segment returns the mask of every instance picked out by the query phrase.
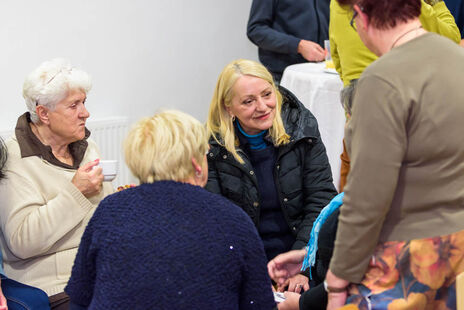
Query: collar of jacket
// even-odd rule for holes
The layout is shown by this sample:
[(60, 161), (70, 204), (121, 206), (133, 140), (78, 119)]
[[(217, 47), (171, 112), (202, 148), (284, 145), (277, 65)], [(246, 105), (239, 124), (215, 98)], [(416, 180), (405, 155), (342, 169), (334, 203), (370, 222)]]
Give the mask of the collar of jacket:
[(318, 140), (318, 128), (316, 119), (312, 113), (299, 101), (295, 95), (285, 88), (279, 85), (279, 90), (282, 95), (283, 101), (281, 111), (281, 115), (287, 134), (291, 136), (291, 141), (297, 141), (303, 139), (311, 139)]
[(24, 112), (18, 119), (15, 129), (15, 135), (19, 145), (22, 159), (23, 157), (37, 156), (42, 158), (53, 165), (67, 169), (78, 169), (83, 159), (88, 146), (87, 138), (90, 136), (90, 131), (85, 127), (85, 135), (84, 139), (69, 144), (69, 149), (73, 159), (73, 165), (69, 165), (58, 160), (53, 154), (51, 147), (43, 144), (34, 134), (29, 124), (31, 121), (29, 112)]

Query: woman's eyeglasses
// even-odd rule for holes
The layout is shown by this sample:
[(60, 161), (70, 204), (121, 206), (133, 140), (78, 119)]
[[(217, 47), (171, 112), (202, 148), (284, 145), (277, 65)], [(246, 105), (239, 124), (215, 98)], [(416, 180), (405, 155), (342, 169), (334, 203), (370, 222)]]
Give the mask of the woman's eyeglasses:
[(355, 22), (355, 18), (358, 16), (358, 12), (354, 10), (353, 9), (353, 14), (352, 18), (350, 22), (350, 26), (356, 31), (357, 31)]

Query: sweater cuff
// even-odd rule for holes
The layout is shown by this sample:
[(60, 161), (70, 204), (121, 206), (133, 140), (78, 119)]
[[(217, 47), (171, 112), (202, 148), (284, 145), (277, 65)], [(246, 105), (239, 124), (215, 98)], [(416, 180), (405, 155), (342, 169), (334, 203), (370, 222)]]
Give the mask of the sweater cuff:
[(329, 268), (332, 273), (336, 276), (340, 278), (348, 281), (351, 283), (361, 283), (365, 275), (369, 263), (370, 257), (360, 262), (354, 266), (343, 266), (344, 259), (338, 260), (334, 252), (334, 255), (331, 260)]
[(81, 208), (86, 212), (90, 211), (93, 207), (92, 203), (78, 190), (76, 186), (70, 182), (65, 184), (65, 186), (64, 191), (70, 193), (71, 195)]
[(290, 49), (290, 53), (298, 54), (298, 48), (299, 42), (303, 39), (295, 38), (291, 38), (289, 43)]

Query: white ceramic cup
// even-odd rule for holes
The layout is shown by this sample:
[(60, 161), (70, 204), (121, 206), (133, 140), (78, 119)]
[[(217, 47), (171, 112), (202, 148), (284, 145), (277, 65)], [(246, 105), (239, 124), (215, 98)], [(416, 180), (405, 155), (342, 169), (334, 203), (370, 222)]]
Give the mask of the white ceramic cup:
[(116, 160), (100, 160), (98, 166), (102, 167), (102, 173), (104, 176), (104, 180), (105, 182), (114, 180), (117, 174), (118, 168), (118, 161)]

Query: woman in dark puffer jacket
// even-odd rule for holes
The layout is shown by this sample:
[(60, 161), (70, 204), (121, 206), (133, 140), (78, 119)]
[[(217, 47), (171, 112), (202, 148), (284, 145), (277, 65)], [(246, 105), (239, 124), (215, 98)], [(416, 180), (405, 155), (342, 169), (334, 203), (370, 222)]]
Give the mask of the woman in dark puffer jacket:
[[(332, 181), (332, 176), (326, 152), (319, 133), (316, 119), (298, 100), (295, 96), (283, 87), (276, 87), (268, 70), (259, 63), (248, 60), (237, 60), (227, 65), (219, 77), (211, 104), (207, 124), (210, 137), (210, 151), (208, 155), (209, 177), (206, 189), (224, 196), (242, 208), (251, 218), (255, 224), (263, 241), (267, 256), (269, 260), (279, 254), (292, 249), (302, 249), (307, 243), (313, 223), (320, 211), (337, 193)], [(288, 290), (297, 292), (308, 288), (308, 279), (302, 275), (297, 275), (278, 289), (282, 291), (288, 286)]]

